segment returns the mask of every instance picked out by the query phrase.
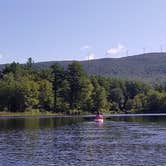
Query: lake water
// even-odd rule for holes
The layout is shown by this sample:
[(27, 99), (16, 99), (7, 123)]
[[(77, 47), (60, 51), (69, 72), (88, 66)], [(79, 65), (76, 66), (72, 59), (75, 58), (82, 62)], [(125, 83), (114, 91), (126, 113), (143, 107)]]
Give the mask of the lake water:
[(103, 124), (94, 122), (92, 117), (70, 117), (58, 118), (52, 117), (42, 118), (0, 118), (0, 166), (11, 166), (15, 165), (22, 166), (66, 166), (70, 165), (77, 166), (166, 166), (166, 116), (139, 116), (125, 117), (121, 116), (117, 117), (109, 117), (109, 115)]

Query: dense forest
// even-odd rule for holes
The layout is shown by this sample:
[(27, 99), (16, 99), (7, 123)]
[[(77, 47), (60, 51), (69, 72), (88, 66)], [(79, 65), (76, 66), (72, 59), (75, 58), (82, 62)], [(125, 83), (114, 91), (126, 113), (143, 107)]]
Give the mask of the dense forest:
[(68, 67), (64, 69), (60, 64), (56, 63), (49, 68), (39, 69), (33, 67), (33, 61), (30, 57), (25, 65), (14, 62), (5, 66), (1, 71), (0, 78), (0, 111), (19, 112), (37, 111), (46, 112), (46, 111), (65, 114), (81, 114), (101, 112), (102, 113), (166, 113), (166, 84), (161, 84), (149, 85), (149, 84), (137, 81), (122, 80), (115, 78), (106, 77), (87, 74), (80, 63), (76, 61), (68, 65)]

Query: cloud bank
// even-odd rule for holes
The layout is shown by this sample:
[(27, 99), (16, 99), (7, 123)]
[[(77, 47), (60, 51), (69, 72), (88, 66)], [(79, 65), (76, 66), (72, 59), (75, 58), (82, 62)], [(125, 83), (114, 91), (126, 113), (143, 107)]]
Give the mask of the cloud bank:
[(87, 57), (86, 56), (86, 60), (92, 60), (96, 58), (96, 55), (93, 53), (89, 53)]
[(124, 52), (125, 48), (125, 46), (121, 44), (117, 44), (119, 45), (116, 47), (109, 48), (106, 52), (106, 56), (107, 55), (110, 57), (114, 58), (121, 57), (121, 55), (120, 54)]

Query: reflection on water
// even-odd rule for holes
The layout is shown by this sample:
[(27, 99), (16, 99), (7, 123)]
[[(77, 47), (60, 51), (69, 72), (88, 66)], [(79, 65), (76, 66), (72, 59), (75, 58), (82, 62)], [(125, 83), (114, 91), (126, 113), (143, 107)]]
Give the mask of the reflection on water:
[(77, 117), (73, 118), (22, 118), (0, 119), (0, 165), (21, 165), (58, 165), (56, 166), (65, 165), (84, 165), (105, 166), (112, 165), (119, 166), (117, 165), (131, 166), (135, 165), (160, 166), (165, 166), (166, 164), (165, 158), (166, 150), (166, 117), (112, 117), (105, 120), (103, 124), (95, 122), (90, 118)]
[(63, 125), (71, 125), (71, 124), (83, 121), (83, 118), (81, 117), (60, 117), (62, 118), (54, 117), (54, 118), (52, 117), (48, 118), (50, 117), (43, 118), (45, 117), (38, 118), (40, 117), (33, 118), (27, 117), (29, 118), (1, 118), (0, 121), (0, 130), (13, 130), (30, 129), (28, 130), (34, 129), (51, 128), (57, 127)]

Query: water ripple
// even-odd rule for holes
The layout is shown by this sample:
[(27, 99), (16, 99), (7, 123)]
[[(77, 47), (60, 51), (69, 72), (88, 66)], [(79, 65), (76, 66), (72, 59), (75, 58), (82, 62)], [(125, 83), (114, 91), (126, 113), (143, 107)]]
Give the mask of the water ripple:
[(69, 125), (59, 125), (61, 126), (54, 125), (49, 127), (47, 122), (47, 128), (26, 128), (22, 129), (14, 128), (11, 130), (0, 130), (0, 165), (5, 166), (9, 166), (16, 165), (20, 166), (24, 165), (31, 166), (52, 166), (66, 166), (70, 165), (89, 166), (109, 166), (107, 165), (116, 166), (165, 166), (166, 164), (165, 156), (166, 152), (166, 127), (155, 122), (151, 123), (130, 122), (120, 121), (105, 121), (102, 125), (91, 121), (78, 121)]

